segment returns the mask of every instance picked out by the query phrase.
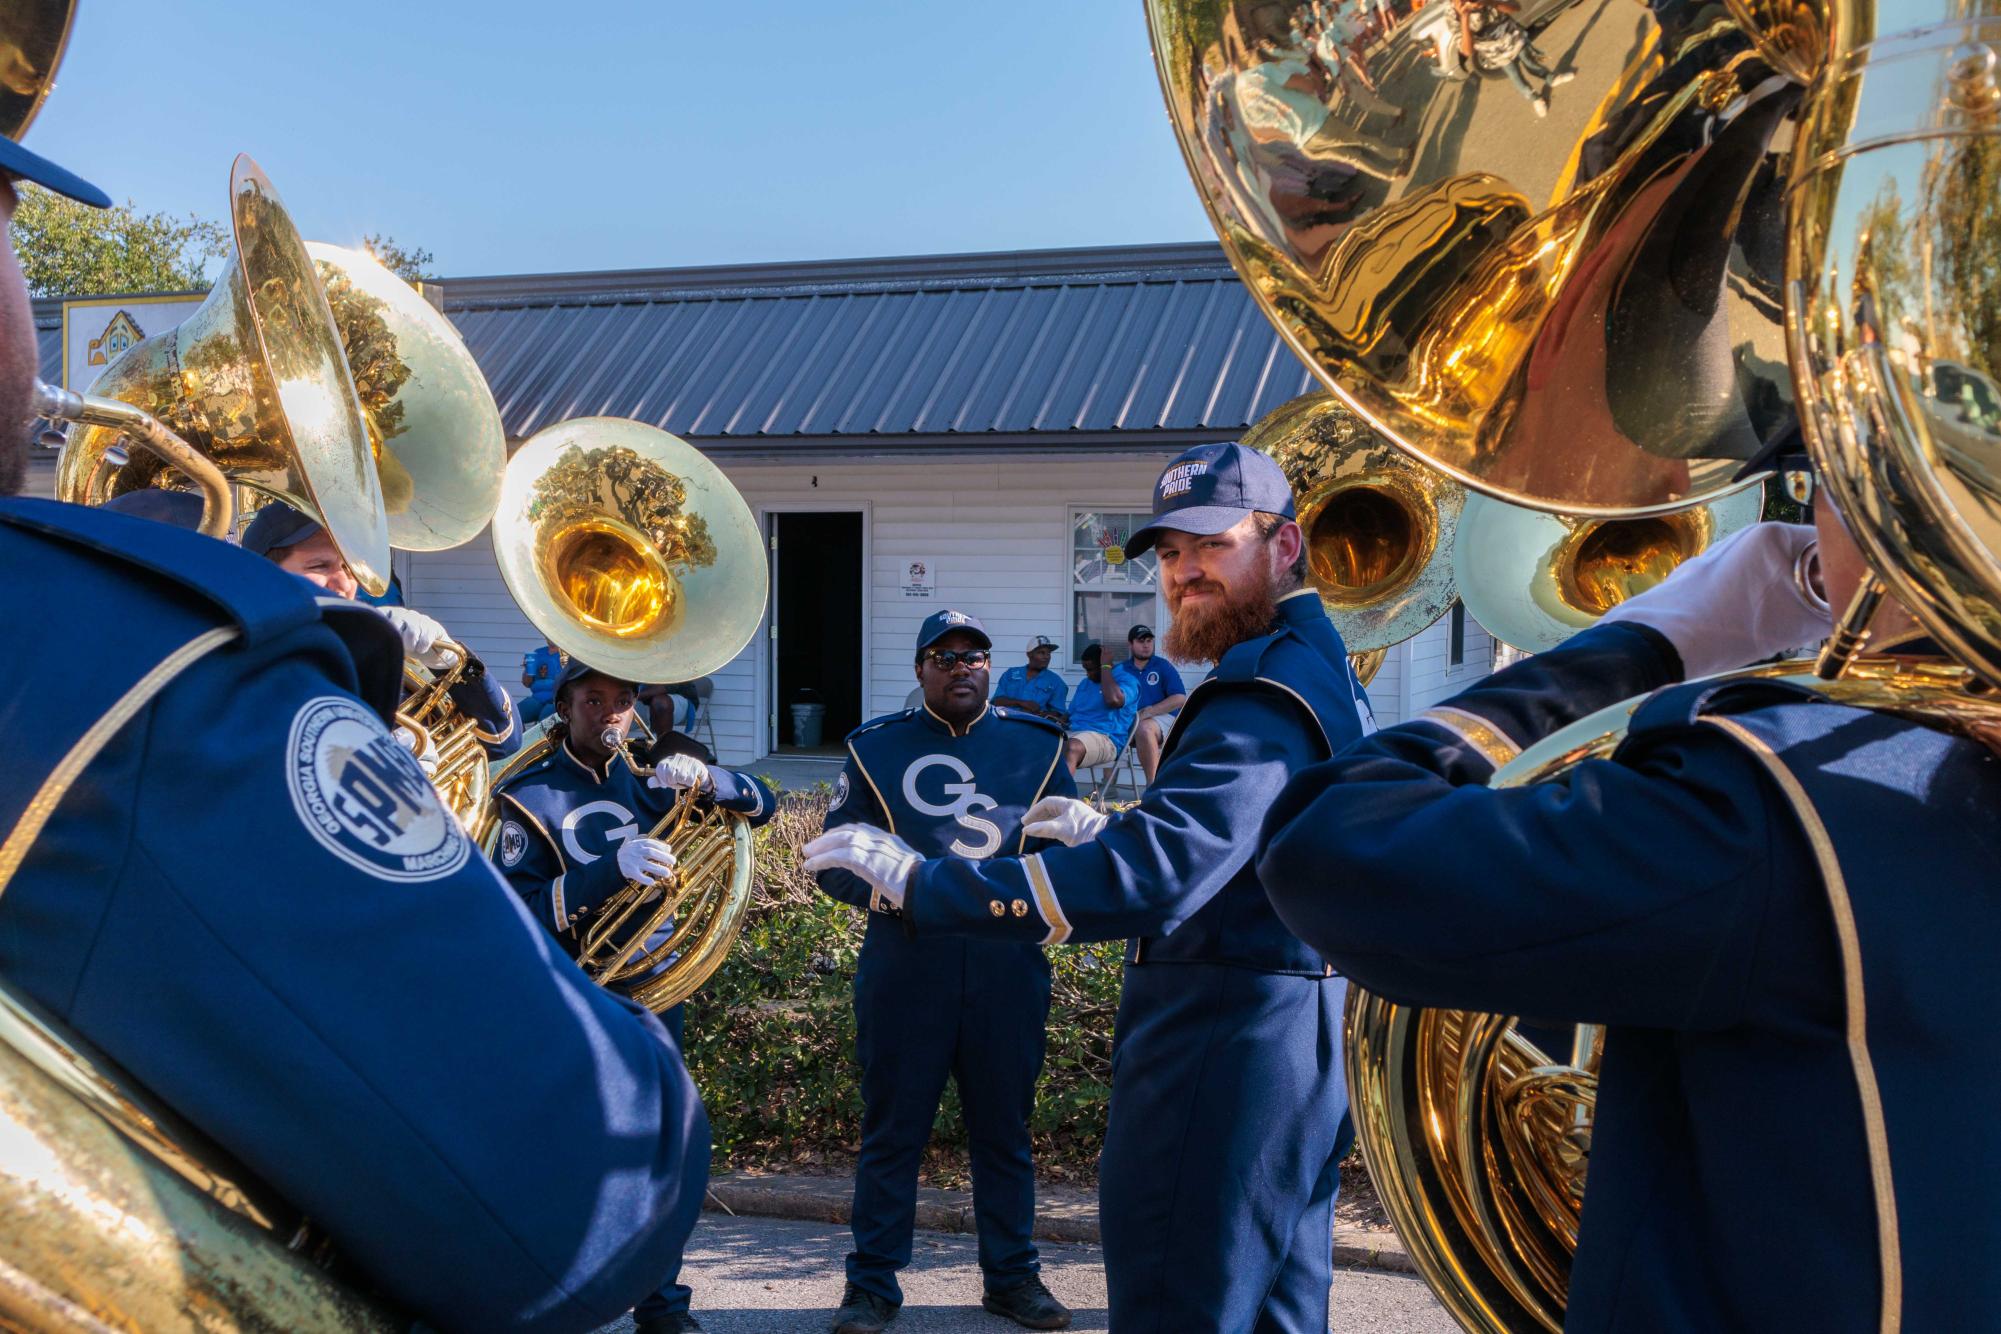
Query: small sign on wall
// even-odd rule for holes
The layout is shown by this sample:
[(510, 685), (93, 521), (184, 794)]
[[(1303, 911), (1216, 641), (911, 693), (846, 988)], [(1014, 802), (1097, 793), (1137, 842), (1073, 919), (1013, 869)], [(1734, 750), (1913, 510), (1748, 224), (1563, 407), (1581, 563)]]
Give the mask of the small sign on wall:
[(108, 366), (133, 345), (147, 337), (174, 328), (201, 306), (202, 296), (144, 296), (66, 301), (63, 308), (63, 386), (75, 392), (87, 392)]
[(910, 559), (906, 564), (901, 587), (902, 595), (907, 599), (936, 600), (936, 575), (937, 563), (934, 558)]

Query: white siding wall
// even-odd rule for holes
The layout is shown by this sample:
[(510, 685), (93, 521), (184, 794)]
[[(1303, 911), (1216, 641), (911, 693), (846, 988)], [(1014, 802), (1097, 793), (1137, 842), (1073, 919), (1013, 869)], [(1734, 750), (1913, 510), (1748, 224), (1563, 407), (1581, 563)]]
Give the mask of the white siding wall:
[[(863, 715), (868, 718), (900, 708), (914, 681), (911, 664), (917, 627), (928, 612), (947, 605), (979, 616), (996, 642), (995, 674), (1024, 660), (1022, 645), (1037, 632), (1065, 642), (1069, 592), (1070, 514), (1072, 508), (1145, 509), (1160, 457), (1030, 457), (724, 464), (725, 470), (761, 520), (771, 510), (858, 510), (864, 514), (865, 605)], [(455, 551), (398, 556), (407, 601), (437, 617), (474, 648), (517, 694), (520, 657), (541, 641), (507, 596), (485, 534)], [(712, 715), (720, 758), (737, 763), (757, 758), (769, 750), (769, 618), (742, 654), (717, 673)], [(930, 601), (904, 600), (899, 590), (905, 567), (914, 556), (931, 562), (939, 595)], [(1072, 663), (1063, 674), (1073, 683), (1082, 676)]]

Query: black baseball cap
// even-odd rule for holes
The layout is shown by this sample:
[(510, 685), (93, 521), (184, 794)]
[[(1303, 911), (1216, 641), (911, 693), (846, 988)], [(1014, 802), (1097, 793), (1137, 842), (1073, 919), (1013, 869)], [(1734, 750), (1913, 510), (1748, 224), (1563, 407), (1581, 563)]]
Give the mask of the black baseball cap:
[(974, 636), (980, 647), (992, 649), (992, 642), (980, 621), (966, 613), (948, 609), (935, 612), (924, 620), (918, 635), (916, 650), (920, 655), (932, 645), (953, 631), (964, 631)]
[(1288, 519), (1296, 518), (1292, 492), (1278, 463), (1258, 450), (1234, 442), (1194, 446), (1174, 459), (1159, 476), (1154, 492), (1152, 517), (1125, 543), (1128, 557), (1137, 557), (1152, 547), (1163, 529), (1206, 536), (1226, 531), (1254, 512), (1272, 513)]
[(241, 544), (245, 550), (268, 557), (272, 551), (292, 546), (310, 538), (323, 527), (320, 522), (287, 504), (274, 501), (260, 508), (242, 535)]
[(560, 699), (566, 687), (585, 676), (596, 674), (637, 689), (639, 684), (619, 674), (595, 667), (573, 656), (559, 676), (553, 694)]
[(204, 514), (204, 503), (201, 497), (190, 493), (148, 487), (119, 495), (105, 502), (102, 509), (190, 530), (198, 530)]
[(1130, 643), (1142, 638), (1155, 638), (1155, 633), (1152, 628), (1141, 623), (1129, 629), (1126, 642)]

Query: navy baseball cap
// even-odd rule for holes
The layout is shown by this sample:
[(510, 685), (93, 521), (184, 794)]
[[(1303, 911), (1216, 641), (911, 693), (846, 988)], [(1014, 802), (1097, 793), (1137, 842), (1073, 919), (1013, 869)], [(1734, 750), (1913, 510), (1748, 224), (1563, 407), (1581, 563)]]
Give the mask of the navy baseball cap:
[(1143, 624), (1139, 624), (1130, 628), (1127, 635), (1127, 642), (1130, 643), (1142, 638), (1155, 638), (1155, 633), (1151, 627)]
[(1291, 519), (1296, 517), (1292, 492), (1279, 465), (1263, 452), (1234, 442), (1194, 446), (1177, 457), (1162, 472), (1155, 486), (1152, 517), (1124, 544), (1129, 558), (1149, 551), (1163, 530), (1176, 530), (1204, 536), (1227, 531), (1253, 512), (1265, 512)]
[(310, 538), (322, 528), (320, 522), (285, 503), (274, 501), (260, 508), (242, 535), (241, 544), (245, 550), (268, 557), (273, 550), (289, 547)]
[(980, 647), (992, 649), (992, 641), (979, 621), (968, 614), (953, 610), (941, 610), (926, 618), (919, 631), (916, 649), (919, 654), (953, 631), (964, 631), (974, 636)]
[(188, 530), (198, 530), (204, 513), (204, 503), (201, 497), (193, 494), (150, 487), (121, 494), (107, 501), (102, 507), (106, 511), (122, 513)]
[(587, 675), (599, 675), (611, 680), (623, 683), (636, 689), (639, 683), (630, 680), (616, 673), (601, 669), (585, 662), (573, 656), (559, 676), (554, 691), (555, 697), (560, 697), (567, 686)]

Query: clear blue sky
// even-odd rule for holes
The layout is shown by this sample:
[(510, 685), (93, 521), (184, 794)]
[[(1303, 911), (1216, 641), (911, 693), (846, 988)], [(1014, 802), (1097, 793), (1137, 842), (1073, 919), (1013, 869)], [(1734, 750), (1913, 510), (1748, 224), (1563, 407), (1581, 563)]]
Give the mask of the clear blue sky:
[(246, 150), (268, 171), (310, 238), (350, 243), (372, 230), (431, 249), (442, 276), (1208, 239), (1212, 236), (1180, 161), (1156, 86), (1140, 0), (650, 0), (351, 3), (84, 0), (60, 81), (26, 143), (144, 209), (221, 216), (231, 158)]

